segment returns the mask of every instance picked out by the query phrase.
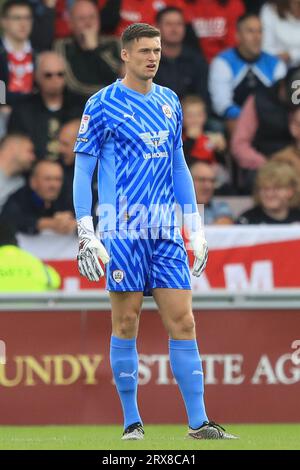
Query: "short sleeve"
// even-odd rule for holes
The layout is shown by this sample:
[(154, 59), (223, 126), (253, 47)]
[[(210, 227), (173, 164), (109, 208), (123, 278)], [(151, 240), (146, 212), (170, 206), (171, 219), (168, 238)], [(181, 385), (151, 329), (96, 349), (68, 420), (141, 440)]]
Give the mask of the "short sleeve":
[(175, 151), (183, 146), (182, 137), (182, 129), (183, 119), (182, 108), (178, 98), (177, 99), (177, 104), (176, 115), (177, 119), (175, 136), (174, 149)]
[(103, 108), (100, 100), (96, 98), (92, 98), (87, 101), (83, 114), (77, 138), (74, 148), (74, 152), (88, 154), (93, 156), (99, 158), (105, 135), (105, 122)]

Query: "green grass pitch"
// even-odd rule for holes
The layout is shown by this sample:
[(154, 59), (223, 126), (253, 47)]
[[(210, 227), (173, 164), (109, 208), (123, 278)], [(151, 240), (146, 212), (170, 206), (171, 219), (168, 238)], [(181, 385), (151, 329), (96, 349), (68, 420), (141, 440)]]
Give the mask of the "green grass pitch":
[(186, 426), (176, 425), (145, 425), (146, 434), (144, 441), (125, 442), (120, 440), (122, 429), (118, 426), (23, 426), (0, 426), (0, 449), (11, 450), (79, 450), (83, 449), (120, 450), (133, 449), (150, 450), (184, 450), (243, 449), (300, 449), (300, 424), (252, 425), (226, 425), (227, 430), (237, 435), (241, 438), (235, 441), (196, 441), (185, 439)]

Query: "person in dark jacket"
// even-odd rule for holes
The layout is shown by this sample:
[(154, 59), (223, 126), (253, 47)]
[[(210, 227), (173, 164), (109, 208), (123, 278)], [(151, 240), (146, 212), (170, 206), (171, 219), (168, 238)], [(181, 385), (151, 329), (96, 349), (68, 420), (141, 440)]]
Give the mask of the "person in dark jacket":
[(19, 132), (28, 135), (34, 143), (36, 155), (38, 159), (46, 158), (55, 160), (59, 158), (59, 152), (58, 135), (61, 125), (72, 118), (79, 117), (81, 113), (81, 107), (71, 100), (65, 89), (65, 65), (63, 59), (56, 52), (48, 51), (40, 54), (37, 59), (36, 81), (39, 87), (39, 92), (27, 98), (24, 104), (15, 105), (8, 124), (8, 132)]
[(182, 11), (178, 8), (174, 7), (168, 7), (161, 10), (157, 15), (157, 25), (161, 32), (162, 52), (160, 66), (156, 75), (155, 80), (157, 84), (171, 88), (181, 98), (188, 94), (192, 94), (197, 95), (203, 98), (207, 105), (209, 105), (208, 82), (208, 66), (202, 54), (195, 49), (184, 46), (184, 39), (186, 31), (184, 17)]
[(121, 72), (121, 63), (119, 43), (116, 38), (108, 37), (101, 35), (101, 28), (99, 12), (97, 7), (93, 2), (85, 0), (78, 0), (74, 4), (70, 11), (71, 26), (73, 35), (72, 37), (59, 40), (55, 43), (55, 50), (64, 57), (66, 64), (66, 84), (69, 91), (75, 96), (77, 101), (83, 106), (90, 96), (117, 79)]
[(28, 184), (19, 190), (9, 198), (2, 210), (1, 217), (18, 232), (29, 234), (36, 234), (44, 230), (51, 230), (60, 234), (67, 234), (75, 232), (76, 228), (76, 221), (73, 214), (73, 208), (65, 196), (62, 191), (63, 185), (63, 170), (61, 166), (58, 162), (48, 161), (38, 161), (31, 174)]

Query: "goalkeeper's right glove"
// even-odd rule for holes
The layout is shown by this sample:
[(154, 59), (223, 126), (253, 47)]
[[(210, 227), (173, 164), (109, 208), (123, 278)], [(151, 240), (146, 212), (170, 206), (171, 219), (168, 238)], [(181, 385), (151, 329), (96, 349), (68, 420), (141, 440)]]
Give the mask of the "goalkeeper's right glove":
[(99, 281), (100, 278), (104, 276), (104, 271), (100, 263), (98, 257), (105, 265), (109, 260), (109, 256), (104, 246), (95, 236), (92, 217), (86, 216), (77, 221), (79, 242), (79, 250), (77, 258), (79, 273), (91, 281)]

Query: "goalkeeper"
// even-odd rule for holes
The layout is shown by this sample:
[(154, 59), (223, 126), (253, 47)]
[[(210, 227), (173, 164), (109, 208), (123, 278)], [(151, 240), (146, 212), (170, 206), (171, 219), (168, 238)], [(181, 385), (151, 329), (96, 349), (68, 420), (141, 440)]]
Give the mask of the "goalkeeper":
[[(159, 65), (161, 50), (159, 30), (149, 25), (136, 23), (123, 32), (121, 56), (125, 64), (126, 76), (96, 93), (87, 101), (75, 147), (74, 204), (78, 223), (79, 243), (78, 263), (80, 273), (92, 281), (98, 281), (104, 272), (99, 260), (106, 265), (106, 280), (112, 307), (112, 330), (110, 356), (112, 371), (124, 413), (124, 440), (142, 439), (144, 435), (143, 422), (137, 405), (138, 357), (136, 342), (143, 295), (152, 294), (156, 302), (164, 325), (169, 335), (170, 364), (184, 401), (189, 421), (189, 437), (196, 439), (211, 439), (234, 438), (207, 417), (204, 404), (203, 373), (195, 335), (190, 276), (187, 255), (182, 238), (175, 208), (177, 203), (181, 206), (185, 225), (189, 228), (190, 241), (195, 257), (193, 275), (199, 276), (207, 263), (207, 245), (201, 227), (191, 175), (186, 165), (182, 148), (182, 111), (177, 95), (169, 89), (154, 84), (153, 80)], [(91, 189), (92, 176), (98, 163), (99, 221), (101, 242), (95, 235), (91, 215), (92, 194)]]

